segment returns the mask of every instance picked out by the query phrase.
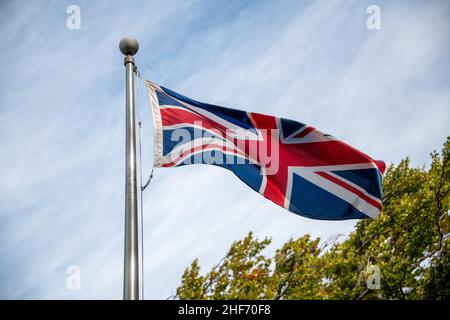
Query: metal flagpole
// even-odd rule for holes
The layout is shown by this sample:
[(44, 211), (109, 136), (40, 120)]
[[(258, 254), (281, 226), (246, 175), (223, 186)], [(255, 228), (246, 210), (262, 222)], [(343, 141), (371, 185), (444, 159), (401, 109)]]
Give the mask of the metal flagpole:
[(135, 64), (133, 56), (138, 51), (139, 47), (138, 43), (135, 38), (125, 37), (120, 42), (119, 46), (120, 50), (125, 56), (124, 62), (126, 69), (126, 161), (125, 184), (125, 212), (124, 267), (124, 275), (123, 300), (139, 300), (138, 271), (138, 227), (137, 204), (137, 189), (136, 166), (136, 140), (135, 117), (134, 92), (134, 80), (133, 73), (135, 68)]

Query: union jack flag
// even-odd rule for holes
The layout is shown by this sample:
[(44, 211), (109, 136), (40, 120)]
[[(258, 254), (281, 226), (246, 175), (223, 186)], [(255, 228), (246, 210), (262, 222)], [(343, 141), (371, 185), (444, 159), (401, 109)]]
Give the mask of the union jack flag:
[(382, 176), (385, 170), (384, 162), (375, 160), (345, 143), (306, 124), (283, 118), (217, 106), (196, 101), (147, 80), (146, 82), (152, 106), (155, 139), (154, 148), (154, 166), (159, 167), (175, 167), (193, 163), (212, 164), (230, 170), (251, 188), (276, 204), (294, 213), (313, 219), (334, 220), (375, 218), (379, 215), (381, 208)]

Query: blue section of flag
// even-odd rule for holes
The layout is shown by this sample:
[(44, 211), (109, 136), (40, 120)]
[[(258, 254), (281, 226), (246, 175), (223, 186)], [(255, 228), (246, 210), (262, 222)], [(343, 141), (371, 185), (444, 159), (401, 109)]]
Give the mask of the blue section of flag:
[[(237, 177), (251, 188), (257, 192), (258, 192), (261, 185), (263, 175), (262, 177), (260, 170), (260, 167), (256, 165), (251, 163), (247, 160), (230, 155), (221, 153), (221, 152), (216, 150), (214, 151), (207, 151), (200, 154), (193, 155), (178, 165), (178, 166), (182, 166), (194, 163), (199, 164), (207, 164), (217, 166), (232, 171)], [(210, 163), (204, 159), (217, 159), (219, 156), (222, 157), (223, 161), (219, 161), (219, 163)]]
[(311, 218), (326, 220), (335, 220), (338, 216), (340, 220), (353, 219), (360, 219), (367, 218), (367, 216), (345, 201), (329, 192), (328, 192), (294, 173), (293, 176), (293, 184), (296, 187), (292, 189), (289, 210), (295, 213)]
[(179, 102), (175, 99), (168, 95), (158, 91), (156, 93), (159, 103), (160, 106), (167, 105), (182, 107), (183, 107), (183, 104)]
[(297, 122), (289, 119), (281, 118), (280, 117), (280, 121), (282, 128), (282, 130), (284, 137), (288, 137), (289, 136), (295, 132), (305, 127), (306, 125), (302, 123)]

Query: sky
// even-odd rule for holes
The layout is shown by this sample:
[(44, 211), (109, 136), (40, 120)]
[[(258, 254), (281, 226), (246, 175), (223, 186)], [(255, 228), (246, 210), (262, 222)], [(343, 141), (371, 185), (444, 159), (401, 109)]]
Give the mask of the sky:
[[(0, 242), (0, 299), (121, 299), (123, 275), (125, 109), (123, 56), (117, 47), (122, 36), (131, 35), (138, 39), (141, 48), (135, 57), (138, 69), (145, 78), (200, 101), (293, 119), (316, 127), (389, 164), (409, 156), (413, 166), (429, 165), (429, 152), (440, 149), (449, 133), (450, 115), (450, 3), (446, 1), (297, 1), (73, 1), (0, 1)], [(175, 293), (184, 269), (197, 257), (204, 273), (223, 257), (231, 243), (253, 231), (258, 238), (271, 237), (273, 242), (266, 252), (269, 256), (286, 240), (307, 234), (324, 239), (342, 238), (353, 230), (356, 221), (320, 221), (303, 218), (277, 206), (249, 188), (230, 172), (214, 166), (193, 165), (168, 169), (156, 169), (153, 181), (144, 194), (144, 225), (145, 299), (166, 299)], [(142, 115), (143, 178), (148, 177), (152, 164), (153, 132), (149, 102), (143, 86), (139, 82), (137, 102)], [(67, 28), (67, 9), (71, 4), (80, 7), (80, 29)], [(369, 5), (380, 7), (380, 29), (368, 29)], [(73, 265), (79, 272), (79, 288), (67, 285)]]

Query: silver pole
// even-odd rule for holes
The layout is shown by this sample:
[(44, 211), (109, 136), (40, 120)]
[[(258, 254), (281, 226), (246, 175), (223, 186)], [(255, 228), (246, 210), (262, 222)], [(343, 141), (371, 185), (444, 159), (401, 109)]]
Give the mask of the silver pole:
[(138, 271), (138, 227), (137, 204), (136, 154), (136, 141), (135, 118), (134, 93), (134, 79), (133, 75), (135, 64), (133, 56), (138, 50), (138, 43), (134, 38), (126, 37), (121, 40), (119, 46), (120, 50), (125, 56), (124, 62), (126, 69), (126, 161), (125, 184), (125, 215), (124, 260), (124, 277), (123, 300), (139, 300)]

